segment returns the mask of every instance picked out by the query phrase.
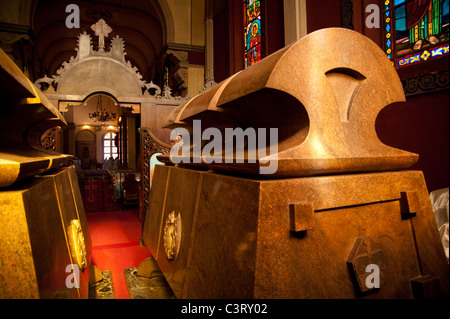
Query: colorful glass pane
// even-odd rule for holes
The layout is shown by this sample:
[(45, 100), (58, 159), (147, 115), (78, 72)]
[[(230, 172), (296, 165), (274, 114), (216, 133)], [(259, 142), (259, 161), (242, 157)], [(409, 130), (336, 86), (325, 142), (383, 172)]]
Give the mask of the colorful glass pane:
[(245, 68), (246, 68), (261, 60), (262, 47), (261, 34), (261, 0), (243, 0), (244, 18), (244, 50)]
[(397, 68), (405, 67), (414, 64), (422, 63), (425, 61), (443, 56), (449, 54), (448, 50), (449, 34), (449, 0), (430, 0), (426, 1), (412, 0), (385, 0), (384, 22), (385, 30), (385, 51), (387, 55), (393, 62)]
[(386, 53), (390, 60), (391, 58), (392, 60), (393, 52), (393, 42), (391, 38), (392, 38), (392, 23), (390, 7), (390, 0), (387, 0), (385, 4), (386, 6), (385, 17), (384, 15), (385, 21), (385, 43)]

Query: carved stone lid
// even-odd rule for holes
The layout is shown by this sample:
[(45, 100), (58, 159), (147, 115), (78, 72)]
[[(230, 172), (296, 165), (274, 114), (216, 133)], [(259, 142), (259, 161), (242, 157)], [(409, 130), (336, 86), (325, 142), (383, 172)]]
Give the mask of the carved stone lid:
[[(375, 130), (375, 123), (378, 113), (385, 107), (393, 103), (405, 101), (404, 91), (396, 71), (384, 53), (374, 42), (357, 32), (340, 28), (330, 28), (313, 32), (287, 47), (274, 53), (252, 66), (232, 76), (172, 111), (165, 126), (171, 128), (182, 127), (192, 132), (194, 120), (202, 120), (201, 128), (217, 127), (223, 134), (226, 128), (256, 129), (278, 128), (277, 154), (270, 154), (268, 145), (263, 156), (255, 162), (236, 163), (236, 153), (226, 151), (226, 145), (222, 145), (221, 152), (213, 154), (213, 158), (222, 158), (222, 164), (216, 161), (206, 167), (257, 174), (262, 162), (277, 161), (278, 170), (269, 178), (389, 170), (410, 167), (418, 160), (418, 155), (387, 146), (380, 141)], [(191, 163), (200, 163), (199, 158), (191, 159)], [(234, 158), (227, 158), (227, 154), (233, 154)], [(200, 162), (206, 163), (203, 154)], [(246, 149), (247, 154), (254, 150)]]

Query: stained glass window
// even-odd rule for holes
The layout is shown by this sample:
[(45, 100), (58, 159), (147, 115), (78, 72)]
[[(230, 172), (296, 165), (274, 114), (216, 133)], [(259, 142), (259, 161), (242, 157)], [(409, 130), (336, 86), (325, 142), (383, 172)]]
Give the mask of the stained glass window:
[(261, 60), (262, 56), (262, 30), (261, 7), (261, 0), (243, 0), (244, 22), (244, 50), (245, 68), (250, 66)]
[(386, 0), (384, 13), (385, 41), (385, 51), (387, 55), (393, 62), (396, 68), (401, 68), (416, 64), (422, 63), (426, 61), (444, 56), (449, 54), (449, 0)]

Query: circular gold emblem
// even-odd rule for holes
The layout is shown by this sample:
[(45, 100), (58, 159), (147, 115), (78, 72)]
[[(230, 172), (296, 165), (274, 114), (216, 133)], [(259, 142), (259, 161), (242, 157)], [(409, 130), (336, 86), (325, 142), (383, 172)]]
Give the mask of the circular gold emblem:
[(85, 243), (84, 237), (81, 225), (78, 219), (71, 220), (71, 222), (67, 230), (68, 234), (69, 241), (69, 245), (71, 250), (72, 257), (74, 261), (79, 267), (82, 272), (87, 268), (86, 248)]
[(181, 214), (174, 211), (168, 215), (165, 223), (164, 232), (164, 247), (166, 255), (169, 261), (174, 261), (177, 257), (180, 247), (182, 227), (181, 226)]

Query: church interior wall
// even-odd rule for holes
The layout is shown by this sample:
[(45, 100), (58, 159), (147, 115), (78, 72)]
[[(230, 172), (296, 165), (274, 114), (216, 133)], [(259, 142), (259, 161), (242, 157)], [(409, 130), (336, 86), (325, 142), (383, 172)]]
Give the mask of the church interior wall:
[(20, 23), (19, 19), (20, 19), (19, 13), (20, 15), (20, 1), (15, 0), (17, 1), (10, 1), (9, 3), (5, 2), (0, 3), (0, 21), (4, 22), (5, 23), (11, 23), (18, 24)]
[(277, 51), (285, 46), (285, 40), (284, 33), (285, 35), (284, 24), (284, 13), (283, 9), (284, 5), (283, 1), (266, 1), (266, 34), (267, 42), (266, 51), (266, 55), (269, 55)]
[(332, 27), (342, 27), (341, 10), (341, 1), (331, 0), (322, 1), (306, 0), (307, 22), (307, 32), (310, 33), (320, 29)]
[(167, 0), (166, 4), (170, 11), (174, 26), (174, 33), (173, 40), (169, 39), (167, 43), (172, 43), (199, 46), (204, 46), (204, 0), (189, 0), (185, 1)]
[[(105, 157), (103, 153), (103, 138), (107, 132), (125, 132), (124, 143), (126, 150), (124, 162), (127, 169), (143, 174), (145, 161), (154, 153), (167, 150), (174, 143), (170, 138), (171, 129), (165, 127), (169, 115), (182, 104), (206, 89), (207, 79), (207, 19), (212, 18), (213, 80), (219, 83), (244, 69), (244, 54), (242, 0), (146, 0), (131, 8), (126, 8), (121, 18), (122, 5), (115, 2), (98, 1), (93, 4), (85, 0), (78, 3), (82, 9), (81, 28), (58, 30), (54, 28), (63, 25), (66, 16), (63, 1), (48, 1), (49, 7), (41, 0), (0, 0), (0, 48), (8, 54), (32, 82), (42, 78), (56, 76), (70, 59), (77, 56), (77, 38), (85, 29), (93, 37), (93, 48), (97, 50), (98, 40), (90, 28), (97, 15), (117, 24), (106, 41), (109, 51), (111, 39), (125, 32), (130, 38), (124, 37), (125, 59), (129, 61), (130, 69), (120, 62), (107, 60), (104, 56), (78, 65), (53, 85), (44, 95), (61, 111), (68, 125), (60, 130), (57, 149), (63, 153), (80, 156), (80, 144), (95, 152), (97, 167), (101, 167)], [(404, 81), (436, 71), (447, 70), (447, 90), (405, 96), (407, 101), (386, 106), (377, 116), (375, 126), (378, 137), (386, 145), (420, 155), (417, 163), (407, 169), (423, 171), (428, 193), (449, 186), (449, 119), (448, 60), (440, 59), (416, 66), (397, 70), (400, 80)], [(383, 48), (384, 34), (382, 29), (367, 28), (365, 22), (367, 4), (383, 5), (383, 0), (285, 0), (281, 1), (265, 0), (262, 13), (265, 23), (263, 57), (269, 56), (305, 35), (325, 28), (343, 27), (343, 20), (349, 17), (343, 11), (344, 3), (351, 4), (350, 28), (366, 36)], [(114, 121), (101, 124), (92, 120), (88, 114), (96, 111), (96, 99), (86, 99), (89, 95), (101, 92), (109, 93), (119, 104), (110, 107), (117, 115), (126, 114), (124, 125)], [(149, 188), (144, 175), (140, 181), (140, 189)], [(140, 217), (145, 216), (143, 202), (141, 193)], [(139, 8), (158, 11), (154, 13), (144, 12), (138, 14)], [(154, 96), (148, 88), (162, 91)], [(46, 12), (47, 7), (56, 10)], [(85, 10), (92, 5), (93, 11)]]
[(225, 1), (214, 1), (214, 11), (213, 15), (214, 21), (213, 29), (214, 39), (214, 77), (216, 82), (218, 83), (227, 78), (227, 76), (230, 72), (229, 71), (229, 62), (227, 58), (228, 54), (228, 41), (227, 37), (229, 36), (229, 28), (227, 22), (228, 10), (224, 2)]
[(448, 91), (439, 91), (439, 92), (408, 97), (406, 103), (397, 103), (387, 107), (380, 112), (377, 122), (377, 132), (379, 137), (385, 144), (419, 154), (419, 159), (417, 163), (409, 169), (423, 170), (428, 189), (430, 192), (450, 186), (449, 185), (449, 109), (448, 107), (449, 95)]

